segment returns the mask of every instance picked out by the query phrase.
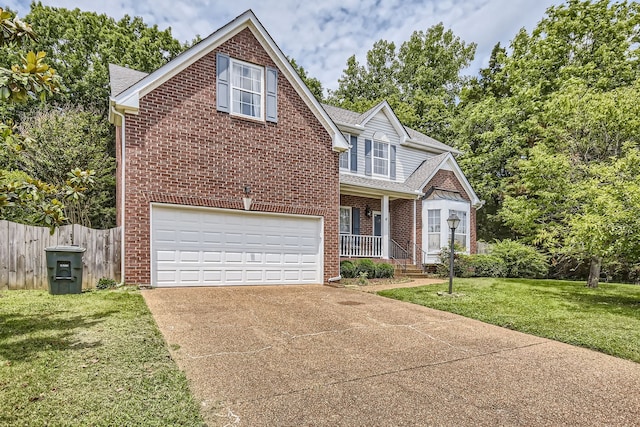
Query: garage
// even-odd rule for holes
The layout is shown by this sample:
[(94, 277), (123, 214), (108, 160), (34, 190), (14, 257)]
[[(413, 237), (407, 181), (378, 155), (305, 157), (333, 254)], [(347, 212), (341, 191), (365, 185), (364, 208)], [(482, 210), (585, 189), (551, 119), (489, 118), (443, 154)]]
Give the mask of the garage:
[(219, 209), (153, 204), (151, 208), (151, 264), (152, 285), (159, 287), (239, 285), (314, 284), (323, 283), (323, 228), (322, 217), (277, 214)]

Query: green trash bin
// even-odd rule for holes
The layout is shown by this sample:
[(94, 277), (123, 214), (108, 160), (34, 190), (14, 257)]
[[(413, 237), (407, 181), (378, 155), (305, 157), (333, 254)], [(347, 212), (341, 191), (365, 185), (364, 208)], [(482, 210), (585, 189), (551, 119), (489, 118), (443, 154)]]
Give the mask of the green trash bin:
[(57, 246), (44, 249), (46, 253), (49, 293), (53, 295), (68, 294), (79, 294), (82, 290), (82, 281), (83, 269), (82, 256), (86, 249), (76, 246)]

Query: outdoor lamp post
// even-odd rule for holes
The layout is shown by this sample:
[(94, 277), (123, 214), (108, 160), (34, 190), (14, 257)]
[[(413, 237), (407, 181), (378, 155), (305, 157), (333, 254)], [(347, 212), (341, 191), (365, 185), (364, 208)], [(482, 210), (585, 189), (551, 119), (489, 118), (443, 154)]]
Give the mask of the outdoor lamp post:
[(450, 248), (450, 255), (449, 278), (449, 294), (452, 294), (453, 279), (454, 273), (454, 249), (455, 229), (458, 227), (460, 220), (455, 213), (451, 213), (447, 221), (449, 227), (451, 231)]

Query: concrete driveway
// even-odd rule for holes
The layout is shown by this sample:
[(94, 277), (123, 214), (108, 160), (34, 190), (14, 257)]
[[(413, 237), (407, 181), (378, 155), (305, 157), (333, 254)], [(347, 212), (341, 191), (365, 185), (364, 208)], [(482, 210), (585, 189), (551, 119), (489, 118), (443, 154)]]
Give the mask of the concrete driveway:
[(500, 328), (454, 315), (353, 290), (315, 286), (162, 289), (142, 292), (179, 366), (186, 372), (196, 398), (200, 400), (209, 425), (276, 426), (305, 426), (548, 425), (614, 425), (625, 426), (640, 425), (640, 365), (584, 349)]

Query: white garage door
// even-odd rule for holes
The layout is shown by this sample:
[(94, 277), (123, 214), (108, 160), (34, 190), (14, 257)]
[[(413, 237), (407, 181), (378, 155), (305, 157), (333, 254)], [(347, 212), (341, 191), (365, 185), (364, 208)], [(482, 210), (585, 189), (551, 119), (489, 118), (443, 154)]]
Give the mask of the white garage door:
[(303, 216), (289, 216), (251, 212), (153, 205), (152, 210), (152, 284), (159, 287), (178, 286), (253, 285), (264, 284), (305, 284), (322, 283), (322, 218)]

